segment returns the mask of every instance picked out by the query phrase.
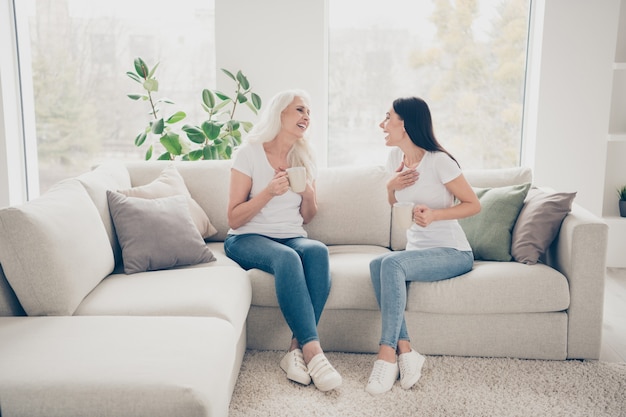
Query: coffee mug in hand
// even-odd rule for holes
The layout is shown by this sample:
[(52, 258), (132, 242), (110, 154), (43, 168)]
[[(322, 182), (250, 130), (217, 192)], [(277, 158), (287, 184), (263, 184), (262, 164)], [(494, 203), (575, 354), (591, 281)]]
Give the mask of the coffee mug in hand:
[(303, 192), (306, 188), (306, 167), (291, 167), (286, 169), (288, 177), (290, 187), (292, 191), (298, 193)]
[(413, 221), (413, 213), (414, 203), (410, 202), (396, 202), (393, 206), (393, 217), (399, 226), (404, 229), (408, 229), (412, 225)]

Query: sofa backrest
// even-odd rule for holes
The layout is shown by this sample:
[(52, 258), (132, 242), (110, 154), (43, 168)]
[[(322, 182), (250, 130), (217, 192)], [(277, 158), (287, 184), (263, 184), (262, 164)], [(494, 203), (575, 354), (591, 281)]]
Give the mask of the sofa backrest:
[(217, 229), (218, 233), (206, 240), (211, 241), (223, 241), (228, 231), (227, 210), (230, 175), (231, 160), (203, 161), (155, 161), (133, 162), (126, 164), (130, 178), (132, 187), (145, 185), (155, 180), (166, 167), (173, 164), (181, 175), (191, 196), (207, 214), (212, 225)]
[(368, 166), (320, 168), (316, 183), (318, 212), (312, 221), (305, 226), (310, 238), (321, 241), (328, 245), (374, 245), (390, 247), (391, 208), (387, 200), (386, 186), (387, 176), (383, 166)]
[[(310, 237), (330, 245), (337, 244), (369, 244), (389, 246), (390, 209), (386, 200), (384, 168), (377, 166), (369, 167), (331, 168), (320, 168), (316, 184), (319, 210), (313, 221), (305, 227)], [(227, 215), (231, 161), (225, 160), (214, 161), (164, 161), (132, 162), (126, 164), (133, 188), (153, 182), (168, 165), (174, 164), (183, 178), (192, 197), (204, 210), (218, 233), (207, 240), (214, 241), (223, 241), (229, 229)]]

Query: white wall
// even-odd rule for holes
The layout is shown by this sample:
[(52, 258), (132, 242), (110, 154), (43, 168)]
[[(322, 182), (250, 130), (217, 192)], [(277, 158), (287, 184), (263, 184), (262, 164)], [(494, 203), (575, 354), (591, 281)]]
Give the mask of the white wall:
[[(283, 90), (295, 88), (307, 90), (311, 97), (311, 127), (309, 131), (311, 143), (317, 154), (318, 164), (322, 166), (326, 164), (326, 154), (328, 86), (327, 80), (328, 64), (326, 0), (319, 1), (295, 0), (252, 1), (248, 0), (216, 0), (216, 58), (218, 68), (224, 68), (232, 72), (240, 70), (247, 75), (253, 89), (267, 102), (275, 94)], [(218, 70), (217, 87), (226, 92), (232, 89), (232, 82)]]
[(536, 32), (531, 47), (531, 58), (526, 115), (525, 138), (528, 143), (523, 163), (534, 167), (535, 183), (564, 191), (578, 191), (576, 202), (601, 217), (604, 194), (606, 155), (610, 107), (612, 71), (616, 44), (620, 0), (604, 0), (596, 2), (584, 0), (533, 0), (537, 21), (543, 21), (542, 33)]

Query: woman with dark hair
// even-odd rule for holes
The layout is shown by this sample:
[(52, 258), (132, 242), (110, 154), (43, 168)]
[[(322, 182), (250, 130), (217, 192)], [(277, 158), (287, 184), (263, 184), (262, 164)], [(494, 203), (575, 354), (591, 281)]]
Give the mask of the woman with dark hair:
[[(328, 248), (321, 242), (307, 238), (303, 225), (313, 219), (317, 212), (315, 180), (316, 172), (313, 155), (305, 135), (310, 124), (310, 99), (306, 92), (299, 90), (287, 90), (274, 96), (242, 146), (235, 152), (231, 170), (228, 215), (229, 231), (224, 243), (226, 255), (245, 269), (257, 268), (274, 275), (276, 294), (281, 311), (292, 332), (290, 347), (280, 364), (288, 379), (306, 385), (312, 381), (319, 390), (327, 391), (337, 388), (342, 382), (342, 378), (325, 356), (320, 344), (317, 326), (331, 288)], [(305, 167), (307, 180), (305, 190), (297, 192), (290, 188), (287, 173), (288, 167)]]
[(390, 173), (390, 179), (387, 184), (388, 200), (392, 206), (397, 202), (413, 202), (412, 224), (406, 232), (407, 240), (406, 250), (392, 252), (379, 256), (370, 262), (371, 279), (381, 312), (382, 330), (378, 354), (365, 390), (374, 395), (390, 391), (399, 374), (402, 388), (409, 389), (419, 380), (425, 358), (412, 349), (404, 317), (406, 302), (406, 281), (432, 282), (452, 278), (470, 271), (473, 266), (473, 252), (457, 219), (472, 216), (480, 211), (480, 203), (472, 188), (465, 178), (457, 161), (439, 143), (434, 135), (431, 114), (428, 106), (420, 97), (397, 98), (380, 126), (386, 134), (386, 146), (394, 147), (389, 154), (387, 168)]

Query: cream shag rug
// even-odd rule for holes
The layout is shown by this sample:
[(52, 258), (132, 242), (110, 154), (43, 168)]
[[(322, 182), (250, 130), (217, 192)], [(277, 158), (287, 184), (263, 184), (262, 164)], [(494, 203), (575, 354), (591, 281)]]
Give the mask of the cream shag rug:
[(327, 357), (344, 378), (340, 389), (326, 393), (319, 392), (313, 385), (303, 386), (289, 381), (278, 365), (285, 352), (271, 351), (247, 351), (230, 406), (230, 417), (255, 416), (288, 417), (349, 416), (361, 417), (404, 416), (469, 416), (507, 417), (511, 416), (626, 417), (626, 363), (612, 363), (593, 361), (549, 361), (494, 358), (472, 358), (428, 356), (420, 381), (410, 390), (403, 390), (397, 381), (390, 392), (374, 397), (363, 391), (376, 355), (327, 352)]

